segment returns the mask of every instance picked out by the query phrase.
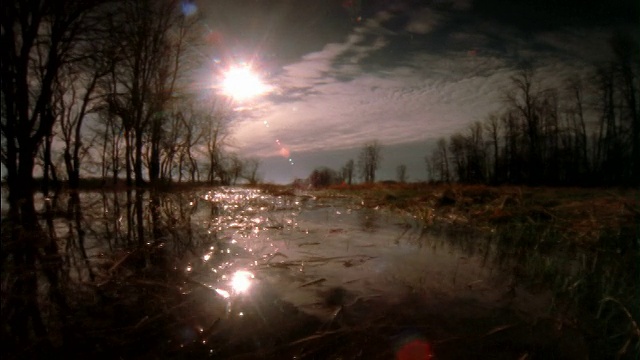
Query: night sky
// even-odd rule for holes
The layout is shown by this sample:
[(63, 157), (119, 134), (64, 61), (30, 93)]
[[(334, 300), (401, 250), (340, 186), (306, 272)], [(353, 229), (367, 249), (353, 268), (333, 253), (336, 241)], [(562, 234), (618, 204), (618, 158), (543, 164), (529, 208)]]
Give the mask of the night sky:
[(592, 73), (594, 64), (610, 60), (609, 40), (615, 31), (640, 35), (640, 3), (636, 0), (584, 1), (571, 0), (489, 1), (457, 0), (412, 1), (302, 0), (200, 0), (186, 5), (204, 21), (208, 47), (204, 50), (211, 63), (199, 72), (198, 78), (217, 83), (216, 68), (243, 62), (249, 63), (273, 90), (266, 95), (238, 104), (232, 122), (232, 151), (261, 159), (261, 172), (264, 182), (288, 183), (295, 178), (306, 178), (315, 167), (327, 166), (337, 170), (350, 159), (356, 160), (363, 143), (376, 139), (383, 145), (381, 165), (376, 179), (394, 179), (397, 165), (407, 164), (409, 181), (424, 180), (427, 175), (424, 161), (437, 139), (465, 129), (472, 122), (485, 119), (489, 114), (504, 107), (502, 100), (510, 85), (510, 77), (526, 62), (536, 69), (541, 86), (561, 87), (570, 76)]

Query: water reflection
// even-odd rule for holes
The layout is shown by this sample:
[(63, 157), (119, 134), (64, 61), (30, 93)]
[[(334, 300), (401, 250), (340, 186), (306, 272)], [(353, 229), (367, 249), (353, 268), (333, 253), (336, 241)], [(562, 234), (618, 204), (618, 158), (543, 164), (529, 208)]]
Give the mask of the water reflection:
[(370, 232), (375, 232), (379, 225), (378, 221), (379, 215), (379, 210), (372, 208), (363, 208), (358, 212), (360, 220), (361, 227), (363, 231)]
[[(66, 194), (43, 199), (39, 221), (31, 228), (7, 227), (3, 219), (2, 291), (3, 353), (16, 358), (33, 358), (62, 354), (73, 357), (98, 356), (110, 358), (213, 356), (257, 358), (392, 358), (403, 349), (429, 349), (439, 358), (497, 357), (510, 358), (535, 357), (585, 358), (616, 354), (632, 335), (632, 321), (638, 312), (630, 306), (637, 298), (637, 283), (627, 275), (630, 268), (637, 270), (637, 254), (592, 253), (557, 242), (531, 242), (530, 228), (516, 226), (489, 239), (451, 228), (425, 228), (415, 219), (343, 199), (267, 195), (259, 191), (228, 188), (194, 193), (159, 193), (142, 191)], [(609, 327), (597, 333), (594, 326), (604, 323)], [(623, 355), (632, 356), (634, 342)], [(601, 335), (615, 334), (613, 341)]]
[(235, 293), (240, 294), (246, 293), (249, 289), (255, 276), (251, 272), (244, 270), (237, 270), (233, 275), (230, 282), (231, 287)]

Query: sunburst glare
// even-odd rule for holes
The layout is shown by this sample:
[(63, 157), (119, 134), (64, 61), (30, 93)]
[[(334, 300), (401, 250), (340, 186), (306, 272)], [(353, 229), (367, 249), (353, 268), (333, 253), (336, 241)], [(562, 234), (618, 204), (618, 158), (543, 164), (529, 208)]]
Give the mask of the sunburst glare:
[(259, 75), (252, 70), (247, 64), (242, 66), (236, 66), (232, 67), (224, 73), (224, 77), (222, 85), (223, 93), (238, 101), (244, 101), (267, 93), (271, 91), (271, 87), (263, 82)]

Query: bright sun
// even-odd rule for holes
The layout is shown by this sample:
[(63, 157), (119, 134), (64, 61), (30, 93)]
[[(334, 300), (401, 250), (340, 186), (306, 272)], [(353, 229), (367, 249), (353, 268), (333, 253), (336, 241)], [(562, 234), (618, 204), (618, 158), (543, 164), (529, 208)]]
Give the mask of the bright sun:
[(222, 85), (223, 92), (227, 95), (239, 101), (247, 100), (266, 93), (270, 91), (270, 87), (262, 82), (258, 75), (251, 70), (249, 66), (237, 66), (231, 68), (224, 73), (224, 79)]

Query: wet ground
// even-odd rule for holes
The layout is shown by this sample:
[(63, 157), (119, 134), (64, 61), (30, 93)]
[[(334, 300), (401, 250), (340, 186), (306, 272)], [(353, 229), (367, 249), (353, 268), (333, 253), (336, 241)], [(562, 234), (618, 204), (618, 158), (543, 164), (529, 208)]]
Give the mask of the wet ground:
[(468, 230), (427, 226), (413, 217), (382, 208), (366, 207), (357, 197), (317, 197), (304, 193), (275, 196), (256, 190), (229, 188), (166, 194), (143, 192), (86, 193), (41, 199), (42, 220), (31, 232), (28, 249), (34, 261), (17, 261), (16, 249), (24, 249), (16, 239), (3, 236), (2, 303), (4, 358), (34, 358), (61, 355), (72, 357), (122, 358), (365, 359), (552, 359), (633, 358), (638, 353), (633, 310), (629, 311), (622, 295), (638, 296), (622, 254), (592, 251), (559, 244), (526, 244), (516, 228), (489, 236)]

